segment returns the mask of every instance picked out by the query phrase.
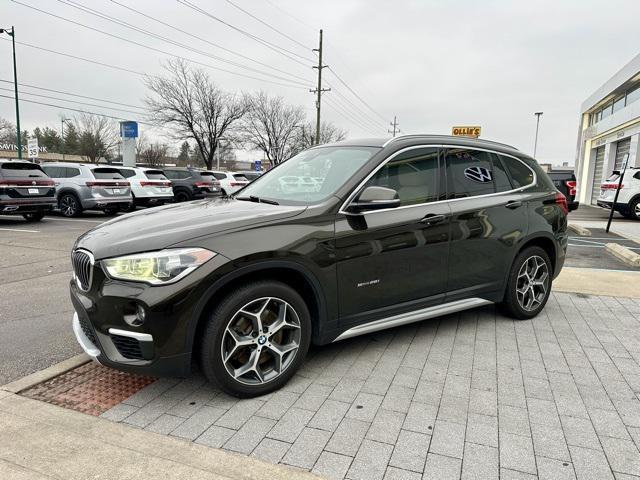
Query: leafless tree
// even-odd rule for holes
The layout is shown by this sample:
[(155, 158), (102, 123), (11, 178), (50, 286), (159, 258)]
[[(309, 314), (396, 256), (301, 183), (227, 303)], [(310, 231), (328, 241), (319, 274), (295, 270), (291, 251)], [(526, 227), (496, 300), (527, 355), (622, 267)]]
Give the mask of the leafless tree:
[[(303, 150), (311, 147), (315, 145), (315, 124), (305, 123), (299, 130), (295, 138), (292, 154), (296, 154)], [(347, 131), (337, 126), (331, 122), (322, 122), (320, 132), (320, 144), (336, 142), (343, 140), (347, 137)]]
[(283, 97), (271, 97), (264, 92), (260, 92), (247, 98), (250, 106), (243, 122), (243, 139), (250, 148), (262, 151), (271, 164), (275, 165), (291, 157), (298, 133), (297, 127), (301, 126), (305, 119), (303, 107), (286, 104)]
[(147, 145), (141, 150), (139, 159), (146, 164), (150, 166), (154, 166), (161, 165), (166, 157), (168, 152), (168, 145), (158, 142), (152, 142)]
[(247, 105), (244, 98), (223, 91), (216, 86), (203, 70), (190, 68), (182, 59), (169, 60), (165, 66), (167, 75), (163, 77), (147, 77), (145, 83), (152, 93), (145, 101), (151, 113), (150, 117), (155, 124), (173, 129), (173, 137), (178, 140), (193, 140), (207, 168), (211, 168), (220, 139), (231, 135), (236, 122), (246, 113)]
[(83, 113), (73, 119), (73, 124), (78, 135), (78, 139), (79, 143), (78, 147), (80, 155), (92, 163), (98, 163), (101, 158), (109, 159), (113, 150), (117, 145), (119, 141), (118, 131), (116, 125), (111, 119), (102, 116)]

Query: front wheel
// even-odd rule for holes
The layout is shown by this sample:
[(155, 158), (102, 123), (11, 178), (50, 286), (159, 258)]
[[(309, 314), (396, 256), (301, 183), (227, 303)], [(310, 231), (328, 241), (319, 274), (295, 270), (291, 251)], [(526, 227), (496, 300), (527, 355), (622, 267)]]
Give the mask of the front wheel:
[(640, 220), (640, 198), (637, 198), (631, 202), (629, 206), (629, 217), (627, 218), (630, 218), (634, 220)]
[(308, 308), (301, 296), (288, 285), (275, 281), (262, 281), (249, 284), (235, 291), (222, 300), (209, 317), (202, 340), (201, 357), (201, 367), (207, 379), (228, 393), (240, 397), (252, 397), (266, 394), (281, 387), (292, 377), (303, 361), (309, 346), (311, 334), (311, 321)]
[(535, 317), (544, 307), (549, 297), (552, 283), (552, 266), (546, 251), (538, 246), (527, 248), (518, 254), (510, 270), (504, 300), (501, 305), (502, 309), (507, 315), (517, 319), (527, 319)]
[(58, 204), (60, 211), (65, 217), (75, 217), (79, 216), (82, 211), (81, 205), (78, 199), (75, 195), (70, 193), (67, 193), (62, 195), (59, 199)]

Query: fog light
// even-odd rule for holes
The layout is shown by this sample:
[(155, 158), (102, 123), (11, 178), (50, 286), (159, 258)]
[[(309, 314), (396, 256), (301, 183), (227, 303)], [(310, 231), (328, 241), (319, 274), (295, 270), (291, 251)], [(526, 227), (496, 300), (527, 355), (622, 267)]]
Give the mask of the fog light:
[(139, 304), (137, 306), (137, 317), (140, 322), (140, 324), (144, 323), (146, 315), (146, 312), (143, 306)]
[(144, 323), (146, 316), (146, 312), (143, 306), (138, 303), (135, 308), (135, 313), (132, 312), (133, 306), (126, 309), (133, 313), (125, 313), (124, 318), (125, 322), (129, 325), (135, 327), (140, 326)]

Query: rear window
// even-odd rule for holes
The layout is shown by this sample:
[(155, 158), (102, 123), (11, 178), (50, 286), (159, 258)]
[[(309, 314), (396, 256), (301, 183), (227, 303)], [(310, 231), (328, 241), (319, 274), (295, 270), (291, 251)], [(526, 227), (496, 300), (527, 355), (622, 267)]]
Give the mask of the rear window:
[(167, 177), (165, 176), (163, 171), (159, 170), (148, 170), (144, 172), (145, 176), (149, 179), (156, 180), (167, 180)]
[(218, 180), (222, 180), (226, 179), (226, 174), (222, 173), (209, 173), (211, 174)]
[(240, 181), (248, 181), (248, 179), (242, 174), (234, 174), (233, 176), (235, 180)]
[(119, 169), (120, 174), (124, 177), (127, 178), (128, 178), (132, 177), (136, 175), (136, 173), (134, 170), (130, 169)]
[(3, 178), (22, 178), (27, 177), (44, 178), (48, 177), (39, 165), (27, 162), (8, 162), (0, 164), (0, 171)]
[(101, 167), (103, 168), (96, 168), (91, 171), (96, 179), (105, 180), (109, 180), (113, 179), (120, 180), (124, 179), (119, 170), (115, 168), (107, 168)]
[(514, 188), (524, 187), (530, 185), (533, 181), (533, 171), (521, 161), (514, 158), (501, 155), (499, 155), (504, 165), (507, 169), (510, 175)]
[[(217, 179), (217, 178), (213, 172), (206, 171), (202, 171), (198, 173), (201, 175), (199, 176), (206, 177), (212, 177)], [(212, 178), (208, 178), (208, 180), (212, 180)]]

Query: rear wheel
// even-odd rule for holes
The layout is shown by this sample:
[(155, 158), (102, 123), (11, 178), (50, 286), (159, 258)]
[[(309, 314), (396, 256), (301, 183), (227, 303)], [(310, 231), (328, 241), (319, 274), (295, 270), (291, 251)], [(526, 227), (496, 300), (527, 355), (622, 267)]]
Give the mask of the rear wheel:
[(188, 192), (184, 190), (179, 190), (181, 191), (176, 192), (174, 196), (175, 201), (178, 202), (184, 202), (189, 201), (192, 199), (192, 195)]
[(33, 212), (31, 213), (27, 213), (23, 214), (23, 216), (27, 222), (34, 222), (41, 221), (45, 215), (45, 212)]
[(202, 340), (201, 357), (201, 367), (208, 380), (218, 385), (226, 392), (239, 397), (252, 397), (266, 394), (281, 387), (292, 377), (303, 361), (309, 347), (311, 332), (311, 321), (307, 306), (301, 296), (288, 285), (275, 281), (261, 281), (247, 285), (224, 298), (210, 315)]
[(74, 194), (70, 193), (65, 193), (60, 197), (58, 202), (58, 206), (63, 216), (70, 217), (74, 217), (78, 216), (82, 212), (82, 208), (80, 203), (78, 199)]
[(640, 220), (640, 198), (636, 198), (630, 203), (629, 208), (629, 218), (636, 220)]
[(546, 251), (540, 247), (532, 246), (519, 253), (512, 265), (507, 284), (504, 300), (501, 305), (503, 311), (508, 315), (517, 319), (528, 319), (534, 317), (544, 308), (550, 293), (552, 281), (552, 266)]
[(116, 214), (119, 210), (119, 208), (117, 207), (106, 207), (103, 211), (104, 214), (108, 216), (112, 216)]

